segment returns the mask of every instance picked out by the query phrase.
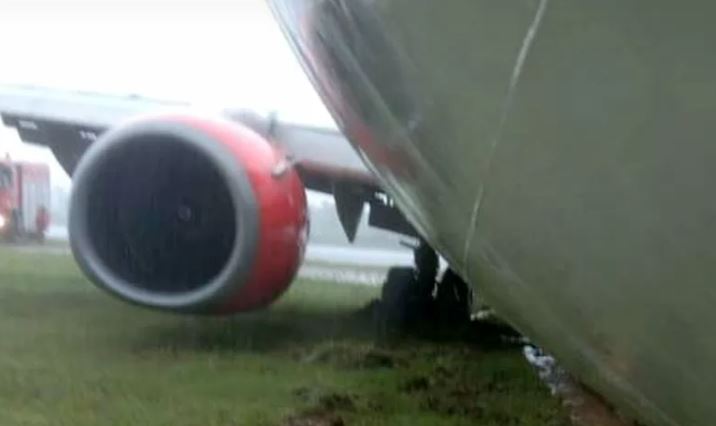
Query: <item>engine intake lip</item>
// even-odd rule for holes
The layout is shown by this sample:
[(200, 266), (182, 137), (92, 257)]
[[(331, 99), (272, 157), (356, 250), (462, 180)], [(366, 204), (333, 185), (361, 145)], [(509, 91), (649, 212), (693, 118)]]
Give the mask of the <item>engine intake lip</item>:
[[(79, 266), (92, 281), (101, 288), (129, 302), (155, 308), (188, 313), (214, 313), (226, 299), (239, 291), (247, 281), (252, 271), (258, 245), (259, 233), (259, 212), (256, 197), (248, 176), (238, 159), (226, 144), (180, 118), (137, 121), (108, 132), (90, 147), (80, 162), (73, 176), (74, 184), (71, 199), (69, 231), (72, 251)], [(130, 282), (112, 270), (100, 256), (91, 236), (89, 217), (92, 213), (89, 201), (94, 182), (101, 174), (103, 169), (116, 154), (140, 138), (155, 137), (171, 139), (203, 154), (213, 165), (223, 179), (228, 189), (235, 214), (235, 233), (234, 244), (227, 261), (215, 277), (205, 284), (187, 292), (164, 292), (147, 290), (143, 285)], [(235, 124), (223, 123), (230, 126)]]

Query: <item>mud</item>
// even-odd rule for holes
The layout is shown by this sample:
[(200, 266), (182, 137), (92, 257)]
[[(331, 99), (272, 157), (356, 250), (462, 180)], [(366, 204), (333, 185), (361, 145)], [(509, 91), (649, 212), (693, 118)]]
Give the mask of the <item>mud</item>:
[[(492, 315), (477, 315), (468, 320), (441, 321), (434, 312), (412, 313), (416, 317), (422, 317), (421, 321), (414, 322), (408, 326), (385, 323), (386, 317), (382, 311), (385, 307), (380, 300), (375, 300), (356, 313), (356, 317), (375, 323), (382, 338), (389, 340), (403, 334), (439, 342), (460, 342), (481, 350), (513, 348), (523, 347), (525, 357), (536, 368), (541, 379), (568, 410), (571, 424), (575, 426), (637, 426), (634, 422), (621, 416), (599, 396), (576, 381), (550, 356), (531, 345), (524, 346), (528, 342), (516, 330)], [(489, 381), (482, 389), (473, 383), (462, 380), (459, 373), (437, 366), (431, 375), (413, 377), (401, 385), (397, 390), (421, 398), (421, 406), (429, 410), (452, 416), (462, 416), (477, 420), (484, 417), (490, 409), (480, 398), (480, 391), (496, 393), (509, 391), (499, 377)], [(501, 413), (500, 424), (518, 424), (519, 414)], [(393, 330), (392, 334), (385, 335), (385, 329)], [(495, 418), (495, 413), (490, 413), (490, 418)]]
[(356, 407), (354, 401), (355, 397), (348, 394), (337, 392), (332, 392), (315, 388), (305, 387), (295, 389), (293, 393), (298, 399), (305, 403), (310, 405), (315, 408), (330, 411), (354, 411)]
[[(600, 397), (576, 381), (549, 356), (544, 354), (534, 346), (526, 345), (527, 341), (517, 331), (491, 314), (468, 317), (451, 315), (455, 305), (441, 310), (438, 302), (418, 312), (410, 312), (410, 305), (389, 304), (382, 300), (375, 300), (358, 312), (356, 316), (375, 323), (383, 339), (405, 334), (435, 341), (458, 341), (484, 349), (504, 348), (505, 346), (522, 347), (526, 358), (537, 370), (541, 379), (568, 410), (571, 423), (575, 426), (635, 426), (635, 423), (621, 416)], [(495, 393), (507, 391), (504, 382), (498, 379), (490, 381), (481, 389), (473, 383), (463, 381), (460, 374), (437, 367), (432, 375), (410, 378), (398, 390), (422, 398), (421, 406), (426, 409), (448, 415), (468, 417), (477, 421), (484, 417), (489, 408), (480, 397), (480, 390)], [(402, 316), (418, 319), (416, 321), (397, 323), (390, 321), (396, 316), (388, 314), (387, 309), (400, 309)], [(499, 413), (499, 424), (519, 424), (519, 414)], [(490, 418), (495, 420), (495, 413), (490, 413)]]
[(334, 365), (339, 368), (357, 369), (393, 368), (404, 361), (398, 355), (386, 350), (378, 348), (371, 344), (359, 345), (337, 342), (332, 342), (313, 348), (310, 352), (303, 354), (301, 361), (308, 363), (321, 363)]
[(519, 348), (523, 346), (525, 342), (524, 338), (510, 326), (492, 315), (480, 316), (463, 319), (451, 319), (446, 321), (433, 311), (411, 313), (412, 316), (421, 319), (407, 323), (397, 323), (391, 321), (391, 316), (385, 314), (386, 306), (381, 300), (375, 299), (354, 313), (352, 319), (357, 322), (372, 325), (375, 329), (377, 338), (380, 342), (388, 344), (392, 341), (407, 337), (412, 337), (437, 342), (456, 342), (465, 343), (483, 349), (511, 347)]
[(485, 402), (480, 399), (480, 386), (473, 382), (467, 381), (456, 372), (438, 365), (433, 371), (431, 378), (432, 384), (429, 380), (426, 387), (425, 383), (419, 380), (413, 383), (413, 391), (421, 393), (422, 400), (421, 405), (429, 410), (452, 416), (464, 416), (476, 420), (482, 418), (485, 412)]
[(295, 390), (294, 395), (303, 402), (308, 404), (311, 407), (298, 413), (291, 415), (285, 419), (281, 426), (343, 426), (345, 422), (338, 412), (350, 412), (355, 411), (354, 397), (347, 394), (335, 392), (330, 392), (314, 388), (304, 387)]
[(610, 405), (599, 395), (580, 383), (559, 366), (555, 359), (532, 345), (526, 345), (523, 350), (525, 357), (530, 364), (534, 366), (543, 382), (547, 385), (554, 396), (560, 399), (562, 403), (569, 411), (571, 423), (575, 426), (638, 426), (638, 423), (623, 416)]
[(411, 394), (426, 391), (431, 387), (431, 383), (429, 378), (422, 376), (412, 378), (407, 381), (401, 386), (399, 390), (406, 393)]
[(280, 426), (344, 426), (345, 422), (341, 416), (335, 413), (323, 410), (316, 410), (314, 411), (309, 411), (299, 414), (289, 416)]

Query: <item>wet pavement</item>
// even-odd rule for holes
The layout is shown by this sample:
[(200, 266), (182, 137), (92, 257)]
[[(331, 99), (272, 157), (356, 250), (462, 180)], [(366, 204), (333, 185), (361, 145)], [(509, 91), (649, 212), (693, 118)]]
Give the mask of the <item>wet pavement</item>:
[[(339, 247), (332, 250), (332, 246), (309, 246), (305, 261), (300, 270), (298, 275), (302, 278), (349, 284), (362, 284), (374, 286), (379, 286), (384, 280), (388, 268), (380, 265), (381, 263), (390, 260), (400, 261), (406, 259), (402, 252), (392, 252), (385, 250), (380, 250), (372, 258), (369, 249), (353, 249), (354, 256), (352, 262), (349, 255), (352, 249)], [(71, 255), (71, 251), (68, 245), (55, 242), (50, 242), (44, 245), (34, 244), (20, 244), (12, 246), (15, 251), (26, 253), (37, 253), (57, 255)]]

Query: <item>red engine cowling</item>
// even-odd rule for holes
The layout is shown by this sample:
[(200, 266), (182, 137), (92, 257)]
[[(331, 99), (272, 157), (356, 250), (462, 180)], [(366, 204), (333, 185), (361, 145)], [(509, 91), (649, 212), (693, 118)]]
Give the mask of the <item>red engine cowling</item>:
[(299, 177), (281, 152), (250, 129), (230, 121), (179, 115), (170, 115), (139, 119), (104, 134), (86, 153), (75, 171), (70, 213), (70, 234), (73, 253), (83, 271), (100, 287), (130, 302), (150, 307), (190, 313), (226, 314), (265, 306), (277, 298), (291, 283), (303, 257), (308, 227), (305, 192)]

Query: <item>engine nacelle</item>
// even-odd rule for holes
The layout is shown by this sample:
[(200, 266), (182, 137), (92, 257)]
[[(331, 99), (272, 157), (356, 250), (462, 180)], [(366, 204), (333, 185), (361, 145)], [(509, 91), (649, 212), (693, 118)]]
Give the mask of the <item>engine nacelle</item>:
[(133, 303), (155, 308), (191, 313), (225, 314), (264, 306), (272, 302), (290, 285), (303, 258), (308, 228), (305, 191), (298, 175), (282, 153), (253, 131), (239, 124), (220, 119), (209, 119), (180, 115), (168, 115), (136, 120), (106, 133), (90, 147), (75, 171), (70, 213), (70, 234), (72, 251), (81, 268), (94, 283), (113, 294)]

